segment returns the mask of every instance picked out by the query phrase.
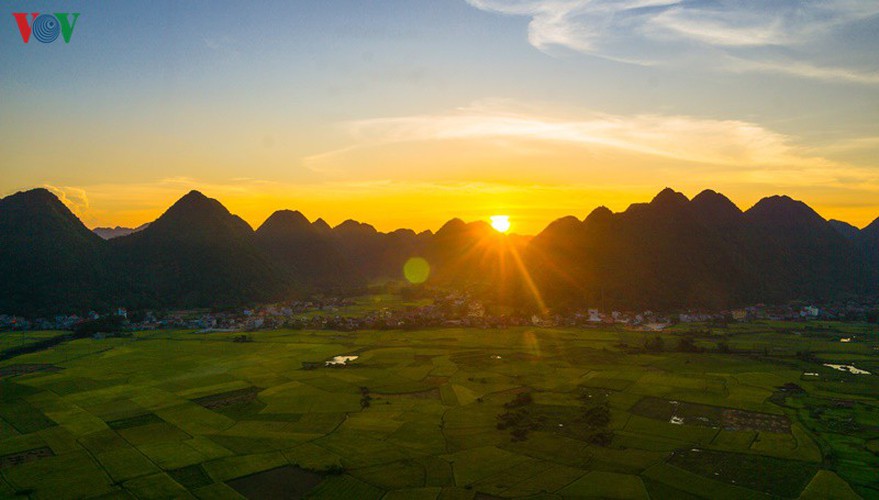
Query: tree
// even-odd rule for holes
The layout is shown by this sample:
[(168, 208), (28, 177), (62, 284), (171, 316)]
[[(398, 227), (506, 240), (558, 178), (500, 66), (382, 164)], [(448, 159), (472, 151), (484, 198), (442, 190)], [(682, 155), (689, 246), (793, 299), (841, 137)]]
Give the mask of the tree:
[(665, 342), (663, 338), (659, 335), (654, 335), (653, 337), (649, 338), (645, 341), (645, 347), (647, 351), (652, 352), (660, 352), (664, 351), (665, 346)]
[(699, 347), (698, 347), (692, 339), (688, 337), (684, 337), (678, 340), (677, 350), (680, 352), (693, 353), (701, 352), (703, 350)]

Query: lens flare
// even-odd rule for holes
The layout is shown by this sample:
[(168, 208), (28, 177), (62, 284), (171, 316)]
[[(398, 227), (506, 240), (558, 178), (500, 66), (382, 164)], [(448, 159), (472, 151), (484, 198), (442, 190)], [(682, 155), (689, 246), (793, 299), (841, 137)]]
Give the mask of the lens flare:
[(430, 265), (424, 258), (418, 257), (414, 257), (407, 260), (407, 261), (404, 265), (403, 272), (406, 280), (413, 284), (419, 284), (423, 283), (428, 279), (430, 272)]

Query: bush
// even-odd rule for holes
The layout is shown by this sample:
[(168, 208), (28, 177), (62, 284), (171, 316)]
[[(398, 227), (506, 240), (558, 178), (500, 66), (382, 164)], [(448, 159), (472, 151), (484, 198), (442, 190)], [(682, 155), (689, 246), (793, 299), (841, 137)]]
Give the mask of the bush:
[(685, 337), (679, 340), (678, 343), (677, 350), (680, 352), (691, 353), (695, 353), (702, 352), (702, 349), (696, 345), (694, 341), (691, 338)]
[(125, 320), (121, 316), (109, 315), (94, 320), (81, 322), (74, 326), (73, 331), (75, 336), (81, 338), (91, 336), (97, 333), (113, 333), (122, 331)]
[(584, 412), (582, 421), (587, 425), (594, 428), (602, 428), (607, 426), (610, 422), (610, 411), (608, 405), (603, 405), (590, 408)]
[(660, 352), (664, 351), (665, 343), (664, 339), (659, 335), (654, 335), (654, 336), (645, 340), (645, 349), (649, 352)]
[(532, 403), (533, 399), (530, 393), (525, 392), (517, 395), (515, 399), (512, 401), (504, 404), (504, 407), (509, 409), (516, 408), (528, 405)]
[(603, 431), (592, 434), (588, 439), (589, 443), (592, 444), (603, 447), (607, 447), (611, 444), (613, 437), (613, 433), (609, 431)]

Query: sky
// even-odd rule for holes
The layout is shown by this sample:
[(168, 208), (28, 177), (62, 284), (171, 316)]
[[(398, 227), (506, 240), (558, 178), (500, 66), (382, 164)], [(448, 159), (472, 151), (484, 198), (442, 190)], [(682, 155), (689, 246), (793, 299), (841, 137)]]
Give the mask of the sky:
[[(0, 10), (0, 196), (40, 186), (53, 190), (89, 226), (136, 226), (154, 219), (190, 189), (202, 190), (256, 227), (276, 209), (296, 209), (334, 225), (352, 217), (386, 231), (401, 227), (435, 230), (452, 217), (475, 220), (506, 213), (516, 233), (535, 234), (558, 216), (584, 217), (600, 204), (621, 212), (631, 203), (647, 201), (667, 185), (691, 197), (707, 187), (722, 192), (744, 210), (769, 194), (786, 194), (809, 204), (826, 218), (836, 218), (864, 227), (879, 214), (879, 2), (859, 0), (463, 0), (135, 1), (6, 0)], [(70, 41), (22, 43), (15, 12), (79, 13)]]

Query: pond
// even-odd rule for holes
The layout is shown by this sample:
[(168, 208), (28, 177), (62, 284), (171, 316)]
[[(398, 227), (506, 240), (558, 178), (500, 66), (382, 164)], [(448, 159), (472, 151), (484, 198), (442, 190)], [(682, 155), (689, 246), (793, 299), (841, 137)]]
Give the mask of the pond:
[(356, 360), (360, 356), (354, 355), (340, 355), (332, 358), (332, 359), (325, 362), (325, 366), (333, 366), (346, 365), (350, 361)]
[(847, 372), (858, 375), (869, 375), (870, 373), (869, 371), (863, 370), (855, 367), (851, 365), (844, 365), (824, 363), (823, 366), (829, 367), (839, 371)]

